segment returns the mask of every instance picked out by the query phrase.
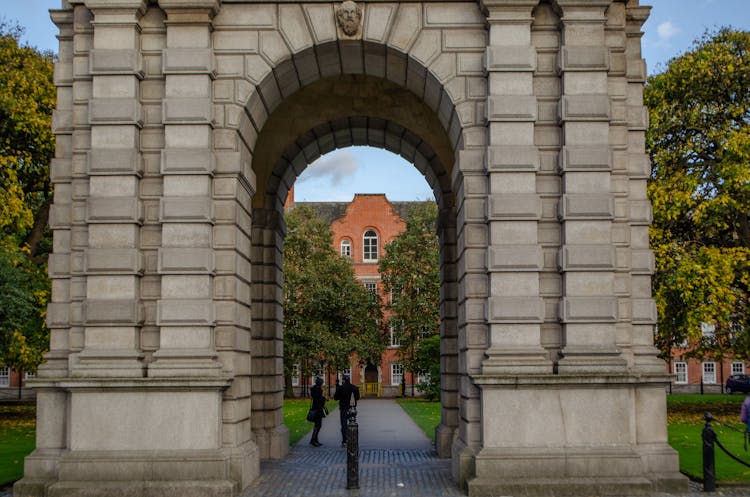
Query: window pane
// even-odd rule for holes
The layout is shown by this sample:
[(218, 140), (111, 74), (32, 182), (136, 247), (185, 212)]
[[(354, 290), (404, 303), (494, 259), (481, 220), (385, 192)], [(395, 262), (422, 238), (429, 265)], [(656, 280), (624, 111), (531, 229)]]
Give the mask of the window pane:
[(744, 363), (738, 363), (736, 362), (731, 364), (731, 370), (732, 374), (744, 374), (745, 370), (744, 365)]
[(341, 241), (340, 250), (341, 256), (346, 257), (351, 257), (351, 244), (349, 240), (343, 240)]
[(402, 381), (403, 375), (403, 366), (400, 364), (391, 364), (391, 385), (400, 385)]
[(365, 232), (363, 239), (363, 259), (366, 261), (376, 261), (378, 258), (378, 237), (375, 231), (369, 230)]
[(687, 373), (687, 364), (684, 362), (674, 362), (675, 383), (683, 384), (688, 382)]
[(8, 367), (3, 366), (1, 367), (0, 368), (0, 387), (5, 386), (5, 387), (9, 386), (9, 374), (10, 372)]
[(715, 363), (711, 362), (704, 362), (703, 365), (703, 382), (707, 384), (716, 384)]

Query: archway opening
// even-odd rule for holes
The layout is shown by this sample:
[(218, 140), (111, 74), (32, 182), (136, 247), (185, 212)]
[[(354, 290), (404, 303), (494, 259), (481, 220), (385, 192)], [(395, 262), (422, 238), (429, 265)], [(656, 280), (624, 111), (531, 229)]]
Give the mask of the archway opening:
[[(402, 157), (416, 168), (432, 190), (438, 209), (436, 229), (439, 241), (440, 267), (440, 334), (443, 352), (440, 359), (441, 393), (441, 420), (437, 445), (440, 456), (450, 457), (453, 434), (458, 427), (457, 314), (455, 301), (458, 296), (455, 266), (456, 227), (455, 198), (451, 175), (458, 141), (451, 138), (435, 112), (411, 91), (386, 79), (363, 75), (344, 75), (321, 79), (299, 89), (280, 102), (264, 121), (251, 153), (253, 166), (257, 181), (257, 190), (253, 198), (253, 243), (256, 248), (253, 266), (262, 265), (262, 269), (254, 268), (254, 274), (262, 274), (262, 281), (253, 284), (253, 306), (278, 309), (255, 320), (254, 329), (263, 331), (266, 336), (253, 339), (283, 341), (282, 307), (283, 278), (280, 272), (286, 226), (283, 217), (283, 207), (296, 180), (314, 160), (332, 150), (355, 146), (368, 146), (389, 151)], [(277, 387), (275, 391), (254, 392), (252, 396), (275, 397), (275, 401), (260, 402), (257, 411), (279, 409), (283, 400), (283, 389)], [(254, 431), (272, 430), (273, 419), (280, 420), (280, 415), (262, 415), (254, 409), (253, 418), (266, 420), (266, 427), (254, 425)], [(281, 362), (277, 361), (277, 378), (282, 376)], [(398, 368), (386, 374), (390, 379)]]

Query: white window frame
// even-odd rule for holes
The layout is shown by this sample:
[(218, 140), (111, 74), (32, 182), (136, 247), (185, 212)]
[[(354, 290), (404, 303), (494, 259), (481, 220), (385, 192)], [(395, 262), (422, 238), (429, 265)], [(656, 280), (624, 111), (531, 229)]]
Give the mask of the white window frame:
[(9, 387), (10, 383), (10, 371), (9, 367), (5, 366), (0, 366), (0, 387)]
[(683, 361), (677, 361), (673, 363), (673, 368), (675, 376), (675, 384), (688, 384), (688, 372), (687, 363)]
[(35, 379), (37, 374), (33, 373), (26, 372), (24, 373), (25, 377), (24, 379), (28, 380), (29, 379)]
[(367, 291), (371, 292), (372, 293), (377, 294), (378, 289), (377, 288), (377, 281), (375, 280), (364, 280), (363, 283)]
[(739, 374), (744, 374), (745, 372), (745, 364), (741, 362), (733, 362), (731, 365), (731, 373), (732, 375)]
[(378, 262), (379, 240), (377, 232), (372, 229), (367, 229), (363, 235), (363, 262)]
[(291, 379), (292, 383), (292, 386), (299, 386), (299, 365), (295, 363), (292, 367), (292, 375)]
[(391, 363), (391, 385), (396, 386), (401, 384), (404, 373), (404, 369), (402, 364), (398, 363)]
[(340, 243), (340, 255), (347, 258), (351, 258), (351, 241), (347, 239), (343, 239)]
[(702, 379), (704, 384), (716, 384), (716, 362), (702, 362)]

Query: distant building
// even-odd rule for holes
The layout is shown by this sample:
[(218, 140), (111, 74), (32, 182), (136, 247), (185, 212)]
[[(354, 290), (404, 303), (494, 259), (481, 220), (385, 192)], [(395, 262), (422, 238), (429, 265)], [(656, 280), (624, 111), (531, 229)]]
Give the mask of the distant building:
[[(686, 357), (691, 349), (687, 341), (683, 346), (672, 349), (671, 362), (667, 363), (667, 372), (673, 375), (671, 389), (672, 393), (723, 393), (726, 382), (730, 375), (746, 373), (748, 369), (746, 363), (729, 356), (721, 362), (706, 357), (702, 360)], [(705, 323), (701, 326), (702, 337), (709, 338), (713, 335), (715, 330), (712, 325)]]
[[(405, 230), (408, 210), (416, 202), (391, 202), (382, 194), (356, 194), (351, 202), (295, 202), (293, 188), (286, 201), (285, 209), (303, 205), (311, 208), (316, 215), (330, 224), (333, 235), (333, 248), (343, 256), (350, 258), (356, 276), (368, 290), (378, 293), (385, 304), (389, 298), (384, 292), (378, 267), (385, 245)], [(425, 379), (403, 369), (398, 356), (398, 339), (391, 329), (388, 346), (383, 354), (380, 365), (368, 364), (361, 367), (353, 362), (348, 370), (339, 372), (339, 376), (350, 373), (352, 383), (358, 385), (362, 394), (391, 397), (400, 395), (403, 387), (407, 396), (420, 395), (415, 386)], [(312, 385), (313, 378), (292, 377), (293, 385), (298, 392)], [(332, 374), (325, 379), (327, 385), (333, 385), (336, 379)]]
[(24, 387), (26, 383), (26, 379), (33, 378), (35, 375), (28, 373), (20, 373), (9, 368), (8, 366), (0, 365), (0, 388), (18, 388), (20, 382), (22, 387)]

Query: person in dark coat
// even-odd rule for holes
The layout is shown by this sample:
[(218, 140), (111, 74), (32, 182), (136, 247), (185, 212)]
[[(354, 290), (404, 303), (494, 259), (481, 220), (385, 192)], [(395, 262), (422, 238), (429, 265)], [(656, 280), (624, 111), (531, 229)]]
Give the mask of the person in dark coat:
[(343, 382), (341, 385), (337, 382), (333, 400), (339, 400), (339, 408), (341, 428), (342, 440), (341, 445), (346, 446), (346, 438), (349, 408), (351, 407), (352, 397), (354, 398), (354, 406), (359, 399), (360, 396), (358, 387), (350, 383), (350, 376), (345, 374), (342, 378)]
[(318, 440), (318, 435), (322, 425), (322, 420), (324, 416), (324, 408), (327, 399), (323, 395), (322, 385), (325, 383), (322, 378), (318, 377), (315, 380), (314, 385), (310, 390), (312, 401), (311, 409), (317, 410), (317, 414), (314, 423), (314, 427), (310, 443), (313, 446), (318, 447), (322, 445)]

